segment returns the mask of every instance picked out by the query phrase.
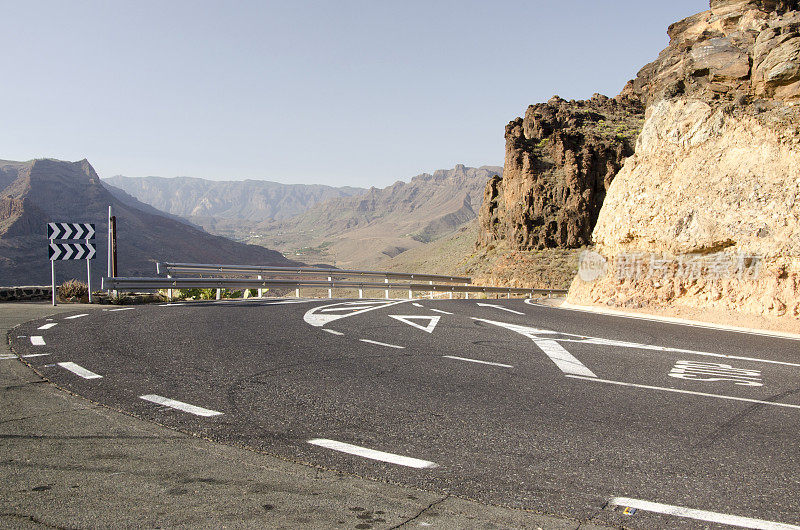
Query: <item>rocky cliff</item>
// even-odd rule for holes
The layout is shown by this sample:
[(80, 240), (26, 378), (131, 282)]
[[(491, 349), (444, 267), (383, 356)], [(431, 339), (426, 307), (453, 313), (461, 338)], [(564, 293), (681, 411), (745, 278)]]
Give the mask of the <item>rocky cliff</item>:
[(580, 247), (588, 243), (608, 188), (626, 158), (633, 153), (633, 144), (642, 124), (644, 109), (638, 97), (627, 87), (623, 94), (613, 99), (597, 94), (587, 101), (566, 101), (556, 96), (546, 103), (529, 106), (524, 117), (510, 121), (505, 130), (506, 149), (503, 175), (492, 178), (486, 186), (480, 213), (480, 228), (477, 248), (485, 250), (498, 243), (513, 250)]
[[(96, 223), (98, 255), (92, 263), (94, 286), (99, 288), (99, 277), (107, 271), (105, 256), (108, 206), (112, 206), (117, 217), (120, 275), (154, 275), (156, 261), (188, 261), (290, 265), (298, 263), (286, 259), (278, 252), (254, 245), (246, 245), (215, 236), (181, 222), (135, 208), (118, 200), (101, 184), (100, 179), (88, 161), (70, 162), (48, 159), (39, 159), (27, 162), (0, 161), (0, 198), (0, 285), (49, 284), (49, 265), (45, 224), (52, 221), (91, 222)], [(85, 263), (76, 261), (58, 262), (56, 269), (59, 281), (73, 277), (85, 278)]]
[(712, 1), (708, 10), (669, 27), (670, 44), (655, 61), (642, 69), (631, 87), (647, 105), (646, 120), (632, 157), (627, 160), (610, 187), (593, 234), (597, 254), (591, 255), (570, 289), (570, 301), (636, 307), (657, 305), (728, 309), (795, 319), (800, 316), (800, 95), (800, 13), (797, 1)]

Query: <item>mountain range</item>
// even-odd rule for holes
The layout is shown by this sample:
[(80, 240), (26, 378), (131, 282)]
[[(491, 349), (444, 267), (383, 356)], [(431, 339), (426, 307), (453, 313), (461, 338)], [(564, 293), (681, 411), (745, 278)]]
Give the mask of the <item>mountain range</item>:
[[(38, 159), (26, 162), (0, 161), (0, 285), (49, 284), (50, 276), (46, 231), (47, 222), (91, 222), (96, 224), (98, 254), (92, 265), (95, 287), (99, 287), (99, 277), (106, 273), (107, 217), (108, 207), (112, 206), (117, 219), (119, 275), (154, 275), (156, 261), (214, 262), (251, 264), (292, 265), (298, 263), (287, 259), (280, 253), (260, 246), (248, 245), (210, 234), (184, 221), (172, 218), (129, 196), (121, 200), (108, 190), (88, 161), (68, 162), (51, 159)], [(85, 278), (85, 262), (63, 261), (56, 264), (57, 281), (72, 277)]]
[(129, 177), (118, 175), (103, 180), (104, 184), (112, 186), (161, 211), (185, 219), (214, 233), (240, 239), (247, 236), (246, 229), (253, 221), (282, 220), (303, 213), (319, 203), (332, 199), (348, 197), (365, 193), (366, 189), (354, 187), (335, 187), (323, 185), (289, 184), (258, 180), (218, 181), (188, 177), (165, 178), (161, 177)]

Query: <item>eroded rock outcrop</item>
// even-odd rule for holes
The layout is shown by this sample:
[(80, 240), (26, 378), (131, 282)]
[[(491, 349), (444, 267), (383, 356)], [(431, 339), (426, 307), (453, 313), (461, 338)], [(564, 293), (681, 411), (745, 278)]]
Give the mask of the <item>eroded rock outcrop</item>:
[[(797, 1), (711, 1), (711, 9), (670, 26), (671, 42), (656, 61), (643, 68), (632, 87), (648, 103), (644, 127), (636, 143), (636, 149), (612, 183), (593, 234), (597, 253), (591, 274), (580, 274), (571, 287), (569, 301), (635, 307), (659, 305), (728, 309), (795, 319), (800, 316), (800, 95), (800, 14)], [(596, 275), (598, 262), (605, 267)]]
[(480, 224), (478, 248), (484, 248), (501, 241), (513, 250), (579, 247), (588, 243), (608, 187), (626, 158), (633, 153), (633, 143), (641, 127), (644, 109), (640, 101), (629, 88), (623, 94), (613, 99), (597, 94), (587, 101), (566, 101), (556, 96), (546, 103), (529, 106), (524, 117), (513, 120), (505, 127), (506, 150), (503, 177), (496, 176), (487, 183), (479, 216)]

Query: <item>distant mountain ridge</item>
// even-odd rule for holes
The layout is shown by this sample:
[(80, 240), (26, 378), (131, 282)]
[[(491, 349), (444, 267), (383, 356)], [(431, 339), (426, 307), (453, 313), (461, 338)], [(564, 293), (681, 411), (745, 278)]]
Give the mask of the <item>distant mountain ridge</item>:
[(316, 204), (331, 199), (362, 194), (366, 189), (351, 187), (333, 187), (324, 185), (288, 184), (260, 180), (218, 181), (189, 177), (127, 177), (118, 175), (103, 180), (159, 210), (182, 217), (198, 224), (204, 224), (209, 218), (252, 221), (281, 220), (303, 213)]
[[(271, 265), (292, 265), (298, 263), (287, 259), (278, 252), (259, 246), (247, 245), (209, 234), (188, 224), (148, 211), (144, 211), (118, 199), (108, 191), (88, 161), (68, 162), (51, 159), (38, 159), (27, 162), (0, 161), (0, 285), (49, 284), (49, 265), (45, 224), (52, 221), (91, 222), (96, 224), (98, 256), (92, 263), (95, 287), (99, 287), (99, 277), (107, 270), (105, 256), (108, 206), (112, 206), (118, 222), (119, 261), (120, 275), (154, 275), (156, 261), (179, 261), (245, 263)], [(56, 266), (59, 281), (72, 277), (85, 278), (85, 263), (64, 261)]]
[(408, 182), (399, 181), (385, 188), (372, 188), (361, 196), (331, 199), (298, 216), (280, 222), (262, 223), (253, 227), (252, 231), (258, 235), (251, 240), (293, 254), (304, 261), (335, 262), (337, 266), (373, 266), (381, 259), (395, 256), (407, 250), (421, 246), (449, 234), (476, 217), (481, 204), (484, 186), (494, 175), (502, 175), (502, 166), (484, 166), (473, 168), (458, 164), (454, 168), (416, 175)]

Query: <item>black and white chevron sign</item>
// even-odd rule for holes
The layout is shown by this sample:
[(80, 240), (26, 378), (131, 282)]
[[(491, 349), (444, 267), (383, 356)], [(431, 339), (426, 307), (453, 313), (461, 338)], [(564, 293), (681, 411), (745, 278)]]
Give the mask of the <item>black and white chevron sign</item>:
[(71, 260), (94, 259), (96, 252), (96, 248), (95, 244), (91, 242), (79, 243), (69, 243), (55, 242), (51, 241), (49, 245), (49, 256), (50, 260)]
[(48, 239), (53, 240), (87, 240), (95, 238), (95, 226), (91, 223), (76, 223), (54, 222), (48, 224)]

